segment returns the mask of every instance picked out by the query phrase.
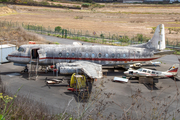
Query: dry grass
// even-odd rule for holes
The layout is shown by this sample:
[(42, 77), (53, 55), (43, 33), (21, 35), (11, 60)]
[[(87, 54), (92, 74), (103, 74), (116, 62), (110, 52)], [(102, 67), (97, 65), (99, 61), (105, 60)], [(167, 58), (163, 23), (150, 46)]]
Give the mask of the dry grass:
[(2, 23), (1, 21), (0, 26), (0, 38), (3, 43), (9, 43), (14, 44), (18, 46), (22, 45), (23, 44), (28, 44), (29, 41), (37, 41), (35, 42), (39, 44), (46, 43), (48, 42), (43, 38), (36, 34), (37, 33), (28, 32), (21, 27), (14, 28), (13, 26), (9, 25), (6, 24), (8, 23)]
[[(85, 32), (88, 31), (92, 36), (94, 31), (97, 33), (102, 33), (107, 35), (111, 34), (117, 34), (122, 36), (125, 35), (133, 37), (138, 34), (142, 34), (148, 37), (152, 37), (151, 30), (152, 32), (152, 27), (156, 27), (157, 25), (162, 23), (165, 24), (166, 30), (166, 38), (171, 41), (180, 39), (179, 34), (169, 34), (168, 27), (180, 27), (180, 24), (177, 24), (177, 22), (180, 18), (178, 16), (180, 13), (180, 7), (175, 7), (171, 6), (167, 7), (162, 5), (157, 6), (157, 7), (149, 5), (144, 6), (139, 4), (138, 7), (130, 6), (122, 5), (119, 7), (113, 7), (95, 8), (92, 10), (73, 10), (54, 8), (39, 7), (19, 6), (15, 7), (19, 14), (5, 16), (1, 16), (0, 19), (9, 21), (22, 23), (27, 24), (42, 25), (47, 28), (50, 27), (53, 31), (56, 26), (60, 26), (65, 29), (77, 30), (81, 30)], [(84, 19), (74, 19), (78, 17), (76, 16), (80, 16)], [(12, 5), (11, 8), (15, 8)]]

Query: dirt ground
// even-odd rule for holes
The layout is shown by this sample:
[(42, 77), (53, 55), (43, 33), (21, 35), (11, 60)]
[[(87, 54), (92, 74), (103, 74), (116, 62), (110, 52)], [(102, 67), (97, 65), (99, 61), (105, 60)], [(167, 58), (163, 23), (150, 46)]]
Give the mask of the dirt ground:
[[(120, 4), (118, 5), (106, 4), (106, 7), (101, 8), (85, 9), (80, 10), (62, 9), (58, 8), (38, 7), (27, 6), (9, 5), (8, 7), (16, 11), (16, 13), (10, 14), (0, 14), (0, 20), (2, 21), (4, 20), (13, 22), (17, 22), (25, 24), (42, 25), (45, 27), (50, 27), (53, 31), (56, 26), (60, 26), (65, 29), (80, 30), (84, 32), (88, 31), (92, 35), (94, 30), (97, 33), (102, 33), (106, 35), (112, 34), (119, 35), (136, 36), (136, 34), (142, 34), (148, 37), (153, 37), (152, 31), (152, 27), (155, 27), (161, 23), (165, 25), (166, 29), (166, 39), (173, 41), (179, 40), (180, 36), (179, 34), (180, 24), (180, 5), (146, 5), (140, 4), (142, 5)], [(174, 28), (177, 30), (175, 31), (172, 30), (170, 34), (168, 28)]]

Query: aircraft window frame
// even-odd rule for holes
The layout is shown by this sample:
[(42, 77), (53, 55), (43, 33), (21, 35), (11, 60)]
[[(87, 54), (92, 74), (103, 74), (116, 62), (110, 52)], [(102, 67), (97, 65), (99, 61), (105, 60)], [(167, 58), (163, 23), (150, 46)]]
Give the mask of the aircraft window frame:
[(107, 59), (109, 57), (108, 53), (106, 53), (105, 56)]
[(75, 53), (70, 54), (73, 56), (71, 57), (75, 57)]
[(142, 72), (147, 72), (147, 70), (143, 70)]
[(91, 55), (92, 58), (95, 58), (95, 54), (93, 52)]
[(99, 52), (98, 57), (101, 58), (102, 56), (101, 52), (100, 54)]
[(24, 48), (20, 47), (18, 48), (18, 52), (24, 52), (25, 51)]
[(113, 52), (111, 56), (112, 56), (113, 59), (115, 56), (115, 54)]
[(82, 57), (82, 53), (79, 53), (79, 57)]
[(86, 52), (85, 57), (88, 58), (89, 56), (88, 52), (87, 54)]
[(118, 52), (117, 57), (118, 58), (120, 58), (120, 54)]
[(60, 52), (59, 55), (59, 57), (62, 57), (62, 52)]

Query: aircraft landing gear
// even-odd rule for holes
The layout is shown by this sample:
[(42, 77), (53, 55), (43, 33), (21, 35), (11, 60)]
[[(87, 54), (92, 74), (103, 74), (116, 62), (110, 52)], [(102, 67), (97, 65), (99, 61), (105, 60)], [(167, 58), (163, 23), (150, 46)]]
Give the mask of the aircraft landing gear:
[(29, 67), (25, 66), (24, 72), (28, 72), (28, 68)]

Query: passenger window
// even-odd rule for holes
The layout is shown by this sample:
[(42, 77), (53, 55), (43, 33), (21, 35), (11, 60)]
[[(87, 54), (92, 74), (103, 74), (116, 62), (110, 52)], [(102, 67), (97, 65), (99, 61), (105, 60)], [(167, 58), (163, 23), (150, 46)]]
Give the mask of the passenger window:
[(69, 53), (66, 53), (67, 58), (69, 55)]
[(61, 51), (59, 54), (59, 57), (63, 56), (62, 55)]
[(123, 54), (124, 59), (126, 56), (126, 54)]
[(82, 53), (79, 53), (79, 57), (82, 57)]
[(108, 54), (106, 52), (105, 57), (108, 58)]
[(98, 55), (100, 59), (102, 55), (102, 54), (100, 52)]
[(116, 57), (115, 56), (114, 52), (112, 55), (112, 58)]
[(149, 74), (151, 71), (148, 71)]
[(143, 70), (143, 72), (147, 72), (147, 70)]
[(89, 56), (89, 54), (87, 53), (85, 55), (87, 59)]
[(95, 58), (95, 54), (93, 52), (91, 57), (94, 58)]
[(117, 54), (117, 58), (120, 58), (120, 54)]
[(152, 74), (155, 74), (154, 70), (153, 72), (152, 70)]
[(72, 53), (72, 57), (76, 56), (75, 55), (75, 53)]
[(156, 74), (159, 74), (157, 71)]

